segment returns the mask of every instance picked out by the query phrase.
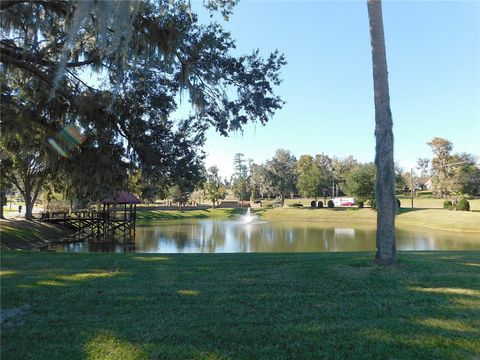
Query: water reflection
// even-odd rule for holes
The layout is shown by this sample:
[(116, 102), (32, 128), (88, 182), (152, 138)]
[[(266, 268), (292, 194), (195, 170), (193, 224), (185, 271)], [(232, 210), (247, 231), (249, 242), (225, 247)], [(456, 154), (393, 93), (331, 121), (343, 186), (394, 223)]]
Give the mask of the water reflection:
[[(257, 222), (245, 224), (237, 221), (205, 220), (198, 221), (183, 221), (162, 225), (147, 227), (137, 227), (136, 232), (136, 240), (134, 245), (114, 244), (107, 245), (91, 244), (71, 244), (63, 250), (68, 251), (113, 251), (117, 252), (128, 251), (159, 253), (191, 253), (254, 252), (323, 252), (346, 251), (375, 251), (375, 228), (371, 226), (360, 226), (353, 228), (345, 224), (322, 224), (311, 222), (288, 221), (265, 223)], [(480, 236), (476, 234), (466, 234), (425, 230), (397, 229), (397, 246), (399, 250), (480, 250)]]
[(67, 252), (113, 252), (117, 253), (132, 252), (136, 252), (135, 242), (118, 242), (93, 241), (89, 242), (77, 243), (72, 243), (63, 245), (63, 250)]
[(466, 234), (454, 232), (428, 231), (414, 231), (402, 229), (397, 229), (397, 237), (402, 241), (397, 241), (397, 248), (400, 250), (476, 250), (480, 249), (480, 234)]

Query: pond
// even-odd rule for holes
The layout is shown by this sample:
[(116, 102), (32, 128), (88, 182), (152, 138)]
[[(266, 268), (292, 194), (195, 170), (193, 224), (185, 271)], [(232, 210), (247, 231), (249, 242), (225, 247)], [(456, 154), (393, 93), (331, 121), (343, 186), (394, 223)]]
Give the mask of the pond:
[[(128, 244), (96, 242), (71, 244), (63, 246), (60, 250), (78, 252), (112, 251), (117, 252), (132, 251), (144, 253), (233, 253), (256, 252), (324, 252), (347, 251), (375, 251), (375, 228), (371, 226), (352, 226), (347, 223), (327, 223), (292, 221), (260, 222), (244, 223), (240, 221), (208, 219), (168, 222), (151, 226), (140, 226), (136, 228), (135, 242)], [(429, 230), (424, 228), (406, 229), (397, 227), (397, 249), (402, 250), (480, 250), (480, 234)]]

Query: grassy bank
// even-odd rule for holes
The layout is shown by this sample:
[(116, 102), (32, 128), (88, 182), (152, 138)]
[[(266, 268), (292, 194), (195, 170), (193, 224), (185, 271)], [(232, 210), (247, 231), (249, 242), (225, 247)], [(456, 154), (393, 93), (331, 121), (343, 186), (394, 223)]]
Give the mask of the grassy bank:
[(218, 208), (216, 209), (194, 210), (189, 209), (183, 210), (141, 210), (137, 211), (137, 221), (139, 225), (151, 223), (152, 221), (163, 220), (161, 221), (170, 220), (200, 219), (212, 218), (217, 219), (224, 219), (233, 218), (246, 212), (246, 209), (235, 208), (237, 209), (229, 208)]
[(63, 227), (40, 222), (17, 219), (12, 219), (10, 220), (0, 220), (0, 242), (1, 248), (16, 249), (20, 249), (27, 250), (40, 247), (46, 245), (48, 241), (50, 241), (61, 238), (70, 233), (71, 231)]
[(441, 230), (467, 232), (480, 232), (480, 212), (472, 212), (452, 211), (441, 209), (427, 209), (425, 210), (403, 210), (397, 217), (396, 221), (399, 227), (406, 227), (417, 226)]
[[(366, 224), (371, 225), (376, 225), (376, 212), (368, 208), (363, 209), (349, 208), (318, 209), (286, 207), (282, 208), (263, 208), (252, 210), (263, 219), (272, 221), (293, 220), (328, 222), (346, 222), (353, 226)], [(408, 227), (415, 226), (441, 230), (471, 232), (480, 232), (480, 212), (469, 212), (451, 211), (440, 209), (402, 209), (397, 217), (396, 222), (399, 227)], [(158, 220), (202, 219), (209, 218), (223, 219), (232, 218), (245, 213), (245, 209), (211, 209), (207, 210), (201, 210), (179, 211), (175, 210), (165, 211), (138, 211), (139, 226), (151, 224)]]
[[(269, 221), (314, 221), (324, 223), (344, 223), (350, 226), (376, 225), (376, 212), (370, 209), (342, 208), (327, 209), (293, 208), (283, 207), (285, 208), (257, 209), (253, 211), (263, 219)], [(416, 210), (402, 209), (396, 220), (397, 226), (401, 228), (421, 227), (439, 230), (469, 232), (480, 232), (480, 212), (467, 212), (451, 211), (440, 209), (430, 209)], [(3, 249), (29, 249), (41, 247), (50, 241), (64, 237), (69, 234), (69, 230), (61, 227), (39, 222), (32, 222), (24, 220), (14, 219), (10, 220), (0, 220), (0, 244)], [(172, 210), (142, 210), (137, 212), (137, 225), (142, 226), (172, 221), (192, 219), (233, 219), (246, 212), (246, 209), (207, 209), (205, 210), (190, 210), (186, 211)]]
[[(396, 219), (396, 224), (400, 227), (404, 227), (417, 226), (441, 230), (471, 232), (480, 232), (480, 213), (474, 212), (468, 212), (452, 211), (440, 209), (421, 209), (414, 210), (406, 209), (402, 209)], [(369, 209), (344, 208), (324, 209), (317, 209), (278, 208), (274, 209), (259, 210), (257, 213), (267, 220), (308, 220), (326, 222), (347, 222), (352, 225), (361, 224), (376, 224), (376, 212)]]
[(195, 255), (81, 254), (2, 252), (2, 309), (17, 314), (2, 325), (2, 359), (34, 358), (39, 359), (146, 359), (151, 358), (174, 359), (237, 359), (326, 358), (467, 359), (480, 357), (480, 252), (433, 252), (401, 253), (398, 265), (386, 268), (372, 265), (372, 253)]

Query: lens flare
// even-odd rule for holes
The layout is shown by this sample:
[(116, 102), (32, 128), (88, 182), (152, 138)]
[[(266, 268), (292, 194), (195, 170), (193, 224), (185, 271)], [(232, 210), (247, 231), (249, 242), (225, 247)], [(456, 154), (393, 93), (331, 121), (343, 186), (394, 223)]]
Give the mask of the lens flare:
[(53, 138), (49, 138), (48, 141), (48, 142), (53, 148), (55, 150), (63, 157), (68, 157), (68, 155), (58, 143)]
[(67, 125), (60, 130), (57, 135), (57, 140), (53, 138), (49, 138), (48, 142), (52, 147), (60, 156), (65, 157), (69, 157), (68, 152), (76, 147), (80, 146), (86, 139), (86, 136), (81, 135), (77, 128), (73, 125)]

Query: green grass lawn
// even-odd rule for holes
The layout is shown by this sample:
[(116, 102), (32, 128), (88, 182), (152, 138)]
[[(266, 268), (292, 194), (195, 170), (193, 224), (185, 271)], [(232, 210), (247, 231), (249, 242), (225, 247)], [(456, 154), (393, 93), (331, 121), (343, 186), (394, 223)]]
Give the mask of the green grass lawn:
[(451, 231), (470, 232), (479, 232), (479, 242), (480, 240), (480, 212), (451, 211), (442, 209), (433, 209), (415, 210), (403, 209), (396, 219), (396, 223), (400, 227), (406, 227), (417, 226), (435, 229)]
[(282, 220), (286, 219), (295, 220), (306, 220), (332, 222), (342, 222), (375, 224), (376, 220), (376, 212), (368, 208), (361, 209), (353, 208), (324, 208), (320, 209), (302, 208), (294, 208), (285, 207), (281, 208), (265, 208), (255, 209), (254, 213), (259, 215), (266, 220)]
[(259, 359), (316, 358), (361, 359), (384, 358), (407, 359), (476, 359), (480, 357), (480, 252), (417, 252), (401, 253), (398, 266), (382, 267), (372, 264), (372, 253), (187, 255), (95, 254), (74, 254), (3, 251), (2, 256), (2, 309), (21, 309), (20, 313), (1, 326), (2, 359)]
[[(472, 232), (480, 232), (480, 212), (470, 212), (452, 211), (441, 209), (401, 209), (396, 218), (396, 223), (398, 227), (408, 228), (414, 226), (424, 227), (433, 229), (453, 231)], [(276, 208), (272, 209), (258, 209), (254, 211), (266, 220), (306, 220), (324, 222), (346, 222), (353, 226), (364, 224), (368, 224), (375, 225), (377, 213), (369, 208), (360, 209), (354, 208), (313, 209), (307, 208)]]
[(247, 209), (235, 208), (215, 208), (217, 209), (193, 210), (189, 209), (183, 210), (137, 210), (137, 221), (139, 225), (146, 223), (150, 224), (152, 221), (161, 220), (171, 220), (194, 219), (201, 219), (210, 218), (225, 219), (234, 217), (245, 213)]
[(3, 210), (4, 212), (4, 214), (13, 214), (18, 213), (18, 206), (15, 208), (10, 209), (9, 207), (5, 206)]

